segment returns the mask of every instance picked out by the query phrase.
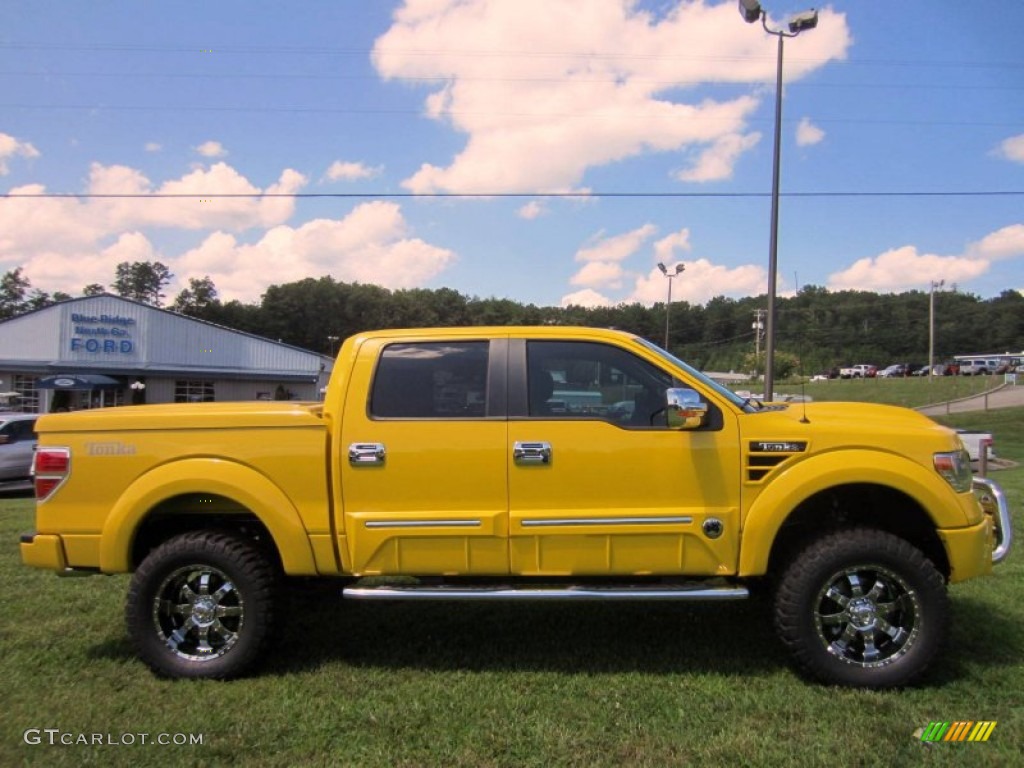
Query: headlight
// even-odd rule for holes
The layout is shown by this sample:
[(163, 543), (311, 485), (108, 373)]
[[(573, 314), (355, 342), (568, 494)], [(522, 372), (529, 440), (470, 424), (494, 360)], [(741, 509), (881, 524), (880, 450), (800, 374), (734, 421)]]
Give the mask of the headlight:
[(966, 450), (962, 450), (951, 452), (934, 454), (933, 461), (936, 471), (960, 494), (971, 490), (973, 478), (969, 456)]

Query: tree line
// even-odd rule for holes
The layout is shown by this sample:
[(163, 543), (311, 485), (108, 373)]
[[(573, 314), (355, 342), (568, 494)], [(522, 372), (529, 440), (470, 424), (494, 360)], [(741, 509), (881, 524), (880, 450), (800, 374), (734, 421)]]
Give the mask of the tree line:
[[(222, 301), (211, 278), (192, 278), (166, 308), (182, 314), (319, 352), (332, 353), (343, 338), (363, 330), (404, 327), (500, 325), (576, 325), (620, 328), (663, 344), (667, 309), (663, 302), (648, 307), (637, 303), (606, 307), (540, 307), (504, 299), (467, 296), (449, 288), (391, 290), (370, 284), (340, 282), (326, 276), (270, 286), (258, 302)], [(776, 303), (776, 375), (781, 378), (791, 373), (809, 374), (862, 361), (882, 366), (893, 362), (928, 363), (930, 295), (925, 290), (886, 295), (852, 290), (834, 292), (818, 286), (804, 286), (795, 296), (779, 298)], [(718, 296), (703, 306), (674, 301), (670, 309), (668, 346), (673, 353), (702, 369), (747, 371), (759, 366), (754, 351), (765, 344), (757, 339), (757, 318), (767, 302), (764, 296), (735, 299)], [(938, 361), (957, 354), (1024, 351), (1024, 296), (1012, 289), (988, 300), (955, 290), (935, 293), (935, 353)], [(160, 262), (121, 262), (109, 287), (94, 283), (84, 288), (81, 295), (109, 293), (160, 307), (173, 274)], [(20, 267), (0, 277), (0, 320), (71, 298), (63, 293), (50, 294), (33, 288)]]

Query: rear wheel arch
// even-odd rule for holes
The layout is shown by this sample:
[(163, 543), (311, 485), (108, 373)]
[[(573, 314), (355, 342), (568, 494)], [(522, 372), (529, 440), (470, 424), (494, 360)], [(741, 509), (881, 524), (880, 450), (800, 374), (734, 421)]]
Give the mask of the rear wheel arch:
[[(264, 544), (271, 545), (284, 572), (297, 575), (315, 575), (317, 571), (308, 537), (297, 510), (283, 491), (264, 475), (240, 463), (215, 459), (188, 459), (157, 467), (138, 478), (119, 498), (105, 521), (101, 539), (100, 569), (105, 572), (124, 572), (132, 570), (148, 550), (161, 543), (160, 538), (191, 530), (237, 528), (247, 526), (259, 539), (258, 529), (265, 531)], [(218, 511), (208, 513), (204, 507)]]

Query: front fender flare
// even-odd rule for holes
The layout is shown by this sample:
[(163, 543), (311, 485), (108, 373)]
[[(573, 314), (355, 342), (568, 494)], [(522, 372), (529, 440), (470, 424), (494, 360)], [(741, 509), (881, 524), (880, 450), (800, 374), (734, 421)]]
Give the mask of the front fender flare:
[(858, 449), (832, 451), (813, 456), (787, 469), (772, 479), (751, 507), (744, 520), (739, 566), (739, 576), (754, 576), (766, 573), (773, 542), (789, 514), (806, 500), (818, 493), (834, 487), (853, 484), (871, 484), (889, 487), (906, 494), (920, 505), (938, 528), (952, 528), (963, 527), (969, 524), (952, 488), (936, 473), (902, 456), (875, 450)]
[(313, 575), (317, 572), (308, 536), (297, 510), (283, 491), (267, 477), (254, 469), (234, 461), (217, 458), (193, 458), (176, 461), (156, 467), (137, 478), (120, 496), (104, 523), (100, 546), (100, 569), (104, 572), (125, 572), (131, 570), (131, 549), (138, 529), (149, 512), (161, 502), (185, 494), (208, 494), (222, 496), (238, 503), (255, 515), (268, 530), (276, 546), (285, 572), (291, 574)]

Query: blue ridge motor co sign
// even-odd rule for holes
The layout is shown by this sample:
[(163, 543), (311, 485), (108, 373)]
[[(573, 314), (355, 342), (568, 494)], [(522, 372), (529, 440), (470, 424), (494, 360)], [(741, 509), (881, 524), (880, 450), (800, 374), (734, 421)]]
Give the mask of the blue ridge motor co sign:
[(73, 313), (71, 316), (73, 332), (70, 341), (70, 351), (80, 353), (126, 355), (132, 354), (137, 350), (132, 333), (137, 321), (133, 318), (109, 314), (91, 315)]

